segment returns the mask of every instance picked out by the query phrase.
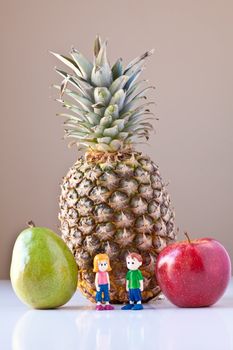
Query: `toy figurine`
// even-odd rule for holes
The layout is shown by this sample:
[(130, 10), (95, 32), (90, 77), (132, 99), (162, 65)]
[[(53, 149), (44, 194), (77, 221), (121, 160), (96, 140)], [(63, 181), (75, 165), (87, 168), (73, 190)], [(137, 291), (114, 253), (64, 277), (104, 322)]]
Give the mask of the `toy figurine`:
[(129, 296), (129, 303), (122, 307), (122, 310), (139, 310), (143, 309), (143, 304), (142, 306), (141, 299), (142, 301), (141, 293), (143, 290), (143, 277), (141, 272), (138, 268), (142, 265), (142, 256), (136, 253), (131, 253), (127, 255), (126, 260), (128, 270), (129, 270), (126, 275), (126, 291), (128, 292)]
[[(108, 272), (112, 270), (110, 264), (109, 258), (107, 254), (97, 254), (94, 258), (94, 267), (93, 271), (96, 272), (95, 280), (96, 292), (96, 300), (97, 304), (96, 306), (96, 310), (100, 311), (105, 310), (112, 310), (115, 308), (109, 303), (110, 299), (109, 293), (110, 287), (110, 283), (109, 276)], [(105, 302), (105, 305), (102, 305), (102, 302)]]

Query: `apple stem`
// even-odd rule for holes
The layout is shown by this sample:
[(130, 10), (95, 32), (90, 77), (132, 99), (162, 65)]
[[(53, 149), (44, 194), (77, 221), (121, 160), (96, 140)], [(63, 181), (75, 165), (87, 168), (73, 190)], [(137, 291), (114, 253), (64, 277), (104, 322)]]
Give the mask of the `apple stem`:
[(35, 223), (31, 220), (27, 222), (27, 225), (31, 228), (35, 227)]
[(187, 232), (184, 232), (184, 234), (186, 237), (189, 243), (191, 243), (191, 241), (189, 236)]

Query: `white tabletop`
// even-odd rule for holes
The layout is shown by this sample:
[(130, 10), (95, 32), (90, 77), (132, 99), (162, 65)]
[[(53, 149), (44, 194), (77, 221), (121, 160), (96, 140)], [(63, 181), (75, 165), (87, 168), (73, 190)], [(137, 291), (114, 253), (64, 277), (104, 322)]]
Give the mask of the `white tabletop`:
[(115, 311), (94, 311), (94, 305), (89, 303), (78, 291), (69, 303), (59, 309), (53, 310), (33, 310), (28, 308), (19, 301), (13, 292), (9, 281), (0, 281), (0, 350), (74, 350), (115, 350), (136, 350), (141, 349), (148, 350), (152, 349), (159, 350), (233, 350), (233, 281), (229, 287), (224, 296), (217, 304), (209, 308), (189, 309), (183, 309), (175, 307), (166, 300), (162, 300), (144, 305), (145, 309), (141, 311), (122, 311), (118, 305)]

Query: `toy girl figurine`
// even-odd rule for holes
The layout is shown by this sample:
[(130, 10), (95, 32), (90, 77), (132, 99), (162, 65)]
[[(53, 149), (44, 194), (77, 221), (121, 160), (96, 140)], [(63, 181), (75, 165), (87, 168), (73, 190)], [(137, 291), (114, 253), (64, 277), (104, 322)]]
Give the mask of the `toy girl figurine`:
[[(97, 254), (94, 258), (94, 267), (93, 272), (96, 272), (95, 280), (96, 292), (96, 300), (97, 304), (96, 306), (96, 310), (100, 311), (105, 310), (113, 310), (114, 308), (113, 306), (109, 304), (110, 298), (109, 293), (110, 287), (110, 283), (109, 276), (108, 272), (112, 270), (110, 264), (109, 258), (107, 254)], [(101, 304), (104, 300), (105, 306)]]

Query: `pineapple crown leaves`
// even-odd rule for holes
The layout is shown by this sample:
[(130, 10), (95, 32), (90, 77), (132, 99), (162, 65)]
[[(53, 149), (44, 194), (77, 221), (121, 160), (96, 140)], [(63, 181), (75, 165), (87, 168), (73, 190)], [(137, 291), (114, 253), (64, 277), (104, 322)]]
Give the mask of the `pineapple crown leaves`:
[(64, 123), (65, 131), (65, 138), (73, 138), (73, 142), (69, 145), (77, 144), (79, 148), (88, 148), (94, 151), (105, 152), (114, 152), (121, 151), (128, 148), (139, 139), (144, 138), (149, 139), (149, 132), (154, 129), (150, 122), (155, 116), (150, 112), (149, 107), (154, 102), (143, 102), (147, 98), (145, 94), (149, 89), (154, 89), (154, 86), (141, 87), (147, 80), (137, 80), (143, 70), (145, 61), (153, 52), (153, 50), (145, 52), (144, 54), (134, 59), (124, 68), (120, 57), (112, 67), (111, 67), (107, 58), (107, 42), (102, 42), (99, 36), (97, 36), (94, 45), (94, 59), (93, 63), (83, 56), (79, 51), (72, 47), (69, 57), (52, 52), (52, 54), (70, 69), (69, 73), (55, 67), (56, 72), (63, 78), (60, 86), (55, 85), (53, 86), (60, 91), (60, 98), (55, 100), (59, 102), (70, 112), (57, 114), (66, 118)]

